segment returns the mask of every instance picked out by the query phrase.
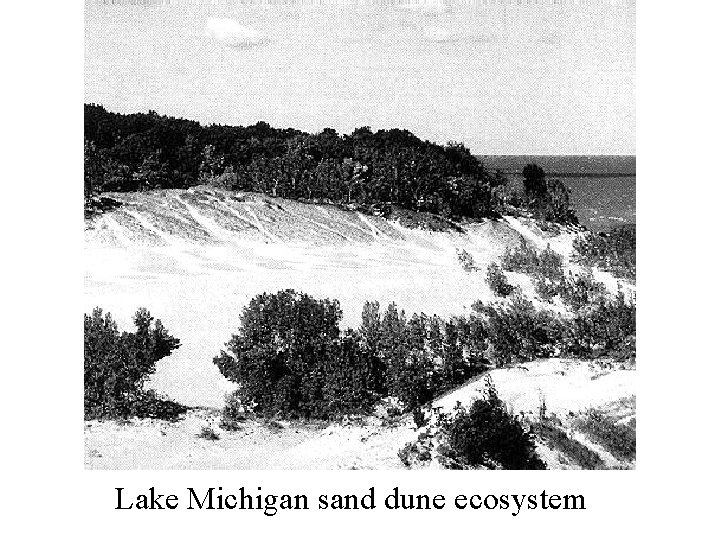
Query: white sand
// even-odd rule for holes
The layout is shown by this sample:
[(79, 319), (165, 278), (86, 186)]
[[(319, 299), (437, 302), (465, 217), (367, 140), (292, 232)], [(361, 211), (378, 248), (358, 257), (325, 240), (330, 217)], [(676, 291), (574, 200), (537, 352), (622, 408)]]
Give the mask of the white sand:
[[(174, 190), (117, 196), (125, 205), (96, 219), (86, 231), (85, 266), (85, 312), (97, 305), (111, 312), (122, 328), (130, 329), (133, 312), (140, 306), (149, 308), (183, 344), (169, 357), (159, 362), (150, 386), (183, 404), (221, 408), (225, 393), (233, 389), (211, 362), (238, 326), (238, 314), (255, 294), (292, 287), (318, 297), (340, 300), (346, 326), (357, 326), (365, 300), (379, 300), (383, 308), (392, 300), (407, 311), (448, 316), (467, 313), (474, 300), (496, 301), (485, 281), (485, 267), (524, 239), (538, 248), (550, 247), (568, 258), (577, 232), (548, 236), (527, 220), (510, 218), (466, 226), (466, 234), (409, 229), (394, 222), (349, 211), (250, 194), (233, 194), (199, 189), (193, 192)], [(86, 466), (92, 468), (211, 468), (215, 469), (300, 468), (402, 468), (397, 451), (418, 436), (409, 415), (392, 428), (376, 418), (327, 428), (290, 423), (279, 431), (257, 422), (245, 422), (240, 433), (223, 432), (219, 427), (219, 410), (198, 409), (176, 423), (149, 420), (122, 422), (86, 422)], [(492, 376), (500, 395), (516, 414), (535, 414), (544, 396), (547, 410), (565, 418), (569, 413), (634, 395), (635, 371), (611, 370), (589, 362), (570, 362), (554, 359), (493, 371)], [(436, 405), (448, 411), (459, 401), (468, 406), (483, 384), (477, 379), (437, 400)], [(530, 276), (509, 273), (509, 280), (531, 298), (535, 297)], [(458, 263), (457, 252), (461, 248), (473, 256), (479, 272), (465, 272)], [(217, 442), (196, 437), (203, 425), (212, 425), (221, 437)], [(562, 458), (545, 449), (543, 456), (551, 466), (563, 467)], [(609, 286), (616, 283), (610, 275), (604, 276)]]
[[(485, 281), (485, 266), (498, 259), (508, 246), (518, 245), (522, 233), (532, 235), (537, 244), (539, 236), (515, 218), (467, 226), (467, 234), (409, 229), (380, 218), (342, 210), (241, 193), (242, 203), (221, 192), (167, 191), (119, 195), (125, 205), (98, 218), (86, 232), (85, 265), (85, 310), (98, 306), (110, 312), (123, 328), (131, 328), (132, 315), (139, 306), (147, 307), (182, 343), (181, 348), (160, 362), (151, 386), (188, 405), (221, 406), (224, 393), (232, 387), (212, 365), (212, 361), (237, 328), (239, 312), (255, 294), (288, 288), (339, 300), (344, 313), (343, 326), (358, 326), (364, 301), (379, 300), (383, 308), (393, 301), (407, 311), (448, 316), (467, 313), (475, 300), (490, 301), (494, 298)], [(471, 253), (481, 271), (466, 273), (457, 262), (457, 249)], [(511, 281), (533, 295), (528, 276), (510, 275)], [(552, 238), (554, 248), (572, 244), (571, 235)]]
[[(86, 467), (109, 469), (278, 469), (396, 469), (404, 467), (398, 456), (398, 450), (417, 438), (418, 432), (408, 414), (393, 426), (383, 425), (382, 420), (371, 416), (360, 421), (332, 424), (326, 427), (285, 421), (283, 429), (273, 429), (263, 422), (250, 421), (242, 423), (240, 432), (226, 432), (219, 427), (220, 413), (215, 410), (193, 410), (180, 421), (134, 420), (127, 423), (92, 421), (85, 424)], [(586, 362), (555, 360), (528, 362), (520, 367), (492, 371), (491, 375), (500, 396), (517, 415), (534, 416), (538, 412), (541, 396), (545, 396), (547, 414), (566, 419), (571, 412), (577, 413), (634, 395), (635, 371), (614, 369)], [(450, 412), (458, 401), (467, 407), (479, 394), (484, 377), (480, 377), (436, 401), (434, 405)], [(541, 442), (538, 449), (550, 468), (568, 468), (567, 461), (545, 447)], [(610, 467), (618, 463), (608, 452), (576, 433), (574, 437), (598, 452)], [(220, 437), (217, 442), (196, 437), (203, 426), (211, 426)], [(436, 460), (424, 466), (438, 467)]]

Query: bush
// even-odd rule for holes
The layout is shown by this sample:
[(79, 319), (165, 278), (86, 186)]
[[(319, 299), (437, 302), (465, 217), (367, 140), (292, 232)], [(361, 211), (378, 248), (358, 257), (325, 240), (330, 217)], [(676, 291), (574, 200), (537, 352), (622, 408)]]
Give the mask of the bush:
[(458, 407), (454, 419), (446, 421), (441, 429), (451, 449), (469, 464), (475, 466), (479, 465), (495, 469), (544, 469), (545, 465), (536, 453), (533, 435), (525, 429), (517, 417), (511, 414), (498, 396), (495, 388), (488, 377), (483, 396), (473, 402), (468, 410)]
[(321, 406), (323, 415), (360, 414), (368, 413), (381, 396), (380, 391), (386, 384), (382, 379), (384, 371), (376, 355), (363, 345), (359, 334), (353, 331), (348, 331), (332, 348), (324, 366), (324, 381)]
[(613, 229), (609, 232), (591, 233), (584, 237), (578, 237), (574, 242), (575, 253), (573, 255), (574, 262), (590, 266), (597, 266), (602, 269), (610, 272), (617, 277), (635, 280), (636, 274), (636, 225), (624, 225)]
[(518, 272), (530, 274), (534, 274), (539, 264), (537, 252), (529, 246), (527, 242), (523, 240), (519, 246), (512, 250), (508, 247), (501, 259), (502, 269), (513, 272)]
[(497, 264), (493, 263), (488, 267), (486, 280), (492, 292), (501, 297), (506, 297), (513, 293), (515, 289), (508, 281), (506, 276)]
[(536, 292), (541, 299), (547, 302), (552, 302), (556, 296), (560, 293), (560, 283), (544, 278), (535, 278), (533, 282)]
[(461, 266), (466, 272), (471, 272), (479, 270), (473, 258), (470, 253), (463, 249), (457, 251), (457, 255), (458, 261)]
[(576, 275), (572, 274), (568, 278), (563, 278), (557, 286), (557, 289), (563, 302), (572, 310), (577, 312), (589, 306), (601, 304), (607, 295), (607, 289), (603, 284), (595, 280), (590, 272), (584, 272)]
[(565, 333), (563, 344), (564, 352), (586, 358), (610, 356), (620, 360), (635, 358), (636, 308), (634, 303), (626, 301), (624, 294), (620, 292), (613, 298), (601, 300), (597, 305), (591, 306), (581, 312), (571, 320)]
[(222, 416), (220, 422), (220, 428), (227, 431), (238, 431), (240, 427), (239, 423), (246, 420), (245, 410), (236, 392), (225, 395), (225, 406), (222, 411)]
[(513, 250), (507, 249), (501, 260), (502, 268), (507, 271), (526, 273), (537, 278), (544, 278), (551, 281), (558, 281), (564, 277), (562, 256), (553, 251), (549, 245), (542, 251), (538, 252), (529, 246), (524, 240), (520, 246)]
[(483, 318), (490, 350), (488, 355), (499, 367), (511, 361), (529, 361), (539, 357), (553, 356), (555, 352), (555, 346), (562, 334), (562, 321), (552, 313), (543, 310), (538, 311), (528, 299), (522, 296), (515, 296), (509, 304), (492, 304), (486, 305), (481, 302), (477, 302), (472, 306), (476, 313)]
[(206, 425), (201, 428), (200, 432), (197, 436), (200, 438), (213, 441), (216, 441), (220, 439), (219, 435), (215, 432), (211, 426)]
[[(478, 349), (484, 349), (484, 356), (499, 366), (516, 361), (528, 361), (536, 358), (557, 356), (561, 353), (582, 358), (612, 357), (619, 360), (633, 359), (635, 355), (636, 309), (634, 302), (628, 302), (622, 292), (611, 298), (607, 298), (601, 285), (591, 280), (578, 285), (576, 281), (564, 280), (561, 285), (567, 289), (561, 291), (565, 301), (575, 304), (576, 311), (571, 317), (562, 317), (550, 311), (538, 309), (524, 296), (516, 296), (508, 303), (483, 304), (480, 300), (472, 306), (482, 331), (477, 335), (484, 345), (473, 345)], [(467, 336), (464, 341), (469, 344)]]
[(377, 357), (367, 346), (363, 345), (359, 334), (351, 333), (341, 336), (339, 325), (341, 313), (338, 301), (317, 300), (307, 295), (289, 289), (273, 294), (264, 293), (255, 297), (243, 311), (239, 330), (226, 345), (228, 349), (214, 359), (222, 375), (240, 385), (237, 395), (244, 405), (263, 415), (272, 416), (277, 414), (313, 418), (325, 418), (329, 415), (368, 410), (377, 399), (378, 375), (381, 371)]
[(160, 320), (155, 320), (146, 309), (140, 308), (134, 316), (135, 332), (119, 332), (116, 324), (109, 313), (103, 314), (102, 308), (95, 308), (91, 315), (84, 316), (84, 413), (86, 419), (113, 417), (144, 416), (166, 418), (173, 418), (185, 411), (184, 407), (175, 403), (157, 398), (154, 393), (144, 391), (143, 384), (155, 370), (155, 364), (180, 346), (179, 340), (169, 335)]

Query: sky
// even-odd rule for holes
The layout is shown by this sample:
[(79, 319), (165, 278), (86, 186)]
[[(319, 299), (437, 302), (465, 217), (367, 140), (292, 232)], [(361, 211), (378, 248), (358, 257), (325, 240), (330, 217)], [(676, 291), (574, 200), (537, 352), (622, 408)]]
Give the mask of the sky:
[(166, 0), (162, 2), (88, 2), (85, 11), (85, 102), (98, 103), (115, 112), (145, 112), (151, 109), (159, 113), (211, 123), (246, 125), (264, 121), (276, 127), (291, 127), (315, 133), (328, 126), (344, 134), (366, 124), (374, 130), (401, 127), (434, 142), (460, 141), (477, 154), (635, 154), (635, 7), (634, 0), (380, 0), (293, 2), (272, 6), (257, 0)]

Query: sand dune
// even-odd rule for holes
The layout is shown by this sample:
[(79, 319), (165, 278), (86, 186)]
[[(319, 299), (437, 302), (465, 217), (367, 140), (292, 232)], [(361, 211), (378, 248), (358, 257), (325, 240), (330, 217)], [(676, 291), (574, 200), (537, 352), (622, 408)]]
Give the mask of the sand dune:
[[(188, 191), (172, 190), (112, 195), (123, 204), (87, 223), (85, 255), (85, 310), (98, 305), (111, 312), (121, 326), (129, 328), (132, 315), (138, 306), (148, 307), (183, 344), (169, 357), (160, 362), (149, 386), (193, 409), (178, 422), (134, 419), (127, 422), (85, 422), (87, 468), (200, 469), (262, 469), (400, 468), (405, 466), (397, 452), (419, 435), (409, 414), (391, 425), (374, 416), (329, 425), (288, 422), (280, 430), (260, 421), (246, 421), (239, 432), (225, 432), (219, 426), (224, 394), (233, 389), (211, 362), (237, 327), (239, 311), (258, 293), (288, 288), (340, 300), (344, 313), (343, 326), (357, 326), (364, 301), (395, 302), (407, 311), (448, 316), (467, 313), (474, 300), (496, 301), (485, 281), (485, 267), (522, 241), (540, 250), (547, 245), (568, 259), (577, 230), (549, 236), (529, 220), (510, 218), (463, 225), (464, 231), (433, 232), (404, 226), (397, 222), (331, 206), (313, 205), (247, 193), (232, 193), (201, 188)], [(544, 400), (548, 412), (565, 421), (581, 410), (634, 397), (635, 371), (585, 362), (550, 359), (491, 372), (500, 396), (516, 414), (533, 417)], [(479, 377), (435, 401), (439, 411), (450, 411), (458, 402), (468, 406), (484, 383)], [(552, 468), (578, 468), (577, 460), (539, 441), (541, 456)], [(607, 467), (633, 466), (616, 460), (608, 451), (580, 434), (570, 435), (594, 451)], [(537, 302), (530, 276), (508, 273), (510, 281)], [(457, 250), (470, 252), (479, 271), (466, 273), (458, 263)], [(202, 426), (212, 426), (221, 436), (217, 442), (196, 437)], [(436, 455), (428, 461), (414, 462), (412, 467), (441, 467)], [(618, 286), (612, 276), (604, 275), (606, 284)], [(624, 414), (634, 416), (634, 401)]]
[[(320, 297), (338, 298), (342, 305), (345, 326), (357, 326), (365, 300), (379, 300), (384, 306), (393, 301), (407, 311), (447, 316), (466, 313), (474, 300), (493, 298), (484, 280), (484, 271), (467, 273), (457, 263), (457, 249), (471, 253), (481, 270), (524, 237), (538, 245), (546, 241), (561, 252), (571, 245), (572, 233), (545, 239), (540, 231), (513, 218), (465, 225), (465, 232), (434, 232), (408, 228), (389, 220), (331, 206), (313, 205), (251, 193), (234, 193), (205, 189), (112, 194), (123, 205), (89, 222), (85, 235), (85, 304), (88, 311), (96, 305), (110, 311), (122, 326), (129, 327), (135, 308), (145, 306), (181, 339), (182, 347), (160, 363), (151, 385), (170, 397), (190, 405), (221, 406), (224, 393), (232, 388), (211, 363), (237, 326), (240, 311), (256, 293), (292, 288)], [(526, 276), (511, 276), (511, 280), (527, 289)]]
[[(433, 426), (417, 429), (409, 414), (392, 423), (373, 416), (333, 424), (282, 422), (279, 428), (262, 421), (249, 420), (241, 424), (239, 432), (224, 431), (220, 426), (221, 411), (209, 409), (194, 409), (177, 422), (143, 419), (126, 422), (92, 421), (85, 424), (85, 463), (88, 468), (119, 469), (400, 469), (405, 467), (397, 452), (416, 439), (421, 432), (433, 433)], [(522, 366), (493, 370), (490, 374), (500, 396), (516, 414), (537, 419), (541, 401), (545, 402), (547, 415), (554, 415), (568, 425), (570, 417), (590, 407), (608, 409), (608, 403), (619, 403), (634, 396), (635, 371), (587, 362), (552, 359), (526, 363)], [(482, 376), (435, 400), (434, 407), (449, 413), (458, 402), (466, 406), (479, 395), (486, 376)], [(537, 450), (550, 468), (565, 469), (580, 468), (572, 456), (547, 445), (540, 437)], [(632, 467), (635, 463), (619, 461), (602, 446), (594, 443), (583, 433), (570, 430), (568, 436), (597, 453), (606, 468)], [(219, 440), (211, 441), (197, 437), (203, 426), (210, 426), (219, 436)], [(412, 463), (412, 468), (441, 468), (436, 454), (430, 460)], [(635, 417), (634, 398), (621, 412), (627, 421)]]

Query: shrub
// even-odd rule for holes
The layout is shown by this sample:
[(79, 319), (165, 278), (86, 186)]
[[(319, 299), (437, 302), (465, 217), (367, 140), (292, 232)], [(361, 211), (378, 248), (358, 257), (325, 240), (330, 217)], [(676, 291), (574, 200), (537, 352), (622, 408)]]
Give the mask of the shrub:
[(507, 271), (526, 273), (537, 278), (545, 278), (551, 281), (559, 281), (564, 276), (563, 267), (563, 261), (562, 256), (553, 251), (549, 245), (542, 251), (538, 252), (528, 245), (524, 240), (517, 248), (513, 250), (507, 249), (501, 260), (502, 268)]
[(604, 288), (590, 279), (586, 281), (580, 280), (581, 286), (574, 279), (562, 281), (561, 286), (567, 288), (561, 292), (567, 302), (575, 304), (576, 311), (571, 317), (562, 317), (552, 312), (536, 308), (526, 297), (515, 295), (509, 303), (498, 303), (484, 304), (479, 301), (472, 305), (479, 330), (476, 339), (481, 343), (471, 344), (472, 334), (463, 336), (463, 344), (482, 351), (483, 356), (499, 366), (516, 361), (528, 361), (540, 357), (556, 356), (560, 353), (583, 358), (612, 357), (620, 360), (633, 359), (635, 355), (636, 311), (635, 304), (626, 300), (622, 292), (611, 298), (604, 294)]
[(236, 392), (225, 395), (225, 405), (222, 411), (222, 416), (220, 422), (220, 428), (229, 431), (238, 431), (240, 427), (239, 423), (245, 421), (246, 417), (244, 413), (245, 410)]
[(544, 278), (535, 278), (533, 282), (536, 292), (541, 299), (547, 302), (552, 302), (555, 297), (560, 293), (560, 283)]
[(206, 425), (201, 428), (200, 432), (197, 436), (200, 438), (213, 441), (216, 441), (220, 439), (219, 435), (215, 432), (211, 426)]
[(507, 271), (520, 272), (530, 274), (534, 274), (539, 264), (537, 252), (529, 246), (527, 242), (523, 240), (519, 246), (512, 250), (508, 247), (501, 259), (502, 268)]
[(486, 280), (492, 292), (501, 297), (508, 297), (515, 289), (508, 281), (506, 276), (497, 264), (493, 263), (488, 267)]
[(266, 416), (283, 415), (324, 418), (330, 415), (368, 410), (376, 400), (382, 371), (377, 355), (361, 342), (363, 338), (353, 331), (341, 337), (339, 326), (341, 313), (338, 301), (317, 300), (307, 295), (289, 289), (273, 294), (264, 293), (255, 297), (243, 311), (239, 330), (226, 345), (229, 350), (221, 352), (214, 360), (223, 376), (240, 385), (237, 395), (243, 404)]
[(623, 293), (619, 292), (614, 298), (602, 299), (597, 305), (591, 306), (581, 312), (571, 320), (564, 337), (563, 346), (567, 353), (582, 357), (593, 357), (610, 356), (620, 359), (635, 358), (636, 310), (635, 303), (627, 302)]
[(590, 233), (584, 237), (575, 238), (573, 259), (576, 263), (592, 266), (597, 266), (602, 269), (610, 272), (617, 277), (635, 280), (636, 273), (636, 225), (623, 225), (615, 228), (608, 232)]
[(562, 321), (552, 313), (543, 310), (538, 311), (528, 299), (522, 296), (515, 296), (508, 305), (492, 304), (486, 305), (481, 302), (476, 302), (472, 307), (483, 319), (487, 335), (487, 340), (490, 347), (489, 356), (496, 364), (501, 365), (514, 361), (529, 361), (539, 357), (553, 356), (554, 352), (554, 347), (562, 333)]
[(545, 465), (536, 453), (533, 435), (525, 429), (519, 419), (510, 413), (504, 403), (499, 399), (493, 383), (487, 378), (483, 397), (474, 401), (467, 410), (461, 407), (457, 408), (454, 419), (445, 421), (441, 429), (449, 445), (456, 454), (473, 466), (479, 465), (491, 468), (516, 469), (544, 469)]
[(170, 419), (176, 419), (178, 416), (187, 412), (188, 408), (173, 401), (158, 397), (154, 391), (150, 390), (142, 392), (140, 400), (134, 402), (133, 406), (129, 413), (130, 416), (135, 416), (143, 418)]
[(84, 413), (86, 419), (112, 417), (143, 416), (173, 418), (186, 410), (183, 406), (158, 398), (154, 393), (144, 391), (143, 384), (154, 371), (157, 361), (167, 356), (181, 345), (179, 340), (169, 335), (160, 320), (155, 320), (146, 309), (140, 308), (134, 316), (135, 332), (119, 332), (116, 324), (109, 313), (103, 314), (102, 308), (95, 308), (91, 315), (85, 315), (84, 322)]
[(561, 280), (556, 289), (564, 303), (573, 311), (578, 311), (589, 306), (599, 304), (607, 297), (607, 289), (603, 284), (595, 280), (590, 272), (584, 272), (579, 274), (572, 274), (568, 277)]
[(463, 249), (457, 251), (457, 255), (458, 261), (461, 266), (464, 270), (468, 272), (477, 271), (478, 268), (471, 254), (465, 250)]
[(327, 357), (324, 367), (324, 382), (322, 393), (321, 414), (335, 415), (355, 413), (368, 413), (380, 397), (381, 389), (386, 385), (383, 380), (384, 370), (375, 354), (362, 343), (360, 334), (349, 330), (331, 349), (331, 354)]
[(540, 252), (538, 256), (538, 267), (536, 271), (537, 274), (551, 280), (561, 280), (564, 274), (563, 269), (563, 260), (562, 256), (552, 250), (548, 244), (545, 249)]

